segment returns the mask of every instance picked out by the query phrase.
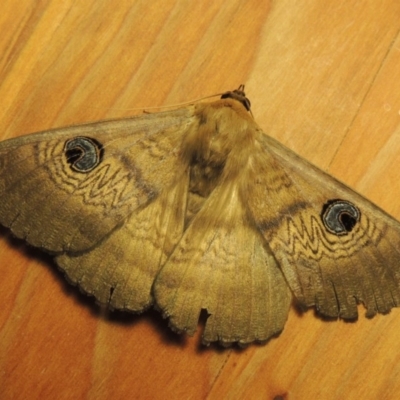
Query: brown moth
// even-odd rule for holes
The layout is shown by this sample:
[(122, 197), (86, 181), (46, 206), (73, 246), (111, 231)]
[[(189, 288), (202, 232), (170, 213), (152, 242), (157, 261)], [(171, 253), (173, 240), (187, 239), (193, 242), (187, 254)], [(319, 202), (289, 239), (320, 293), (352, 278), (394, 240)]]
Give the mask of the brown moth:
[(206, 309), (208, 316), (203, 336), (204, 343), (218, 341), (224, 345), (266, 340), (283, 329), (292, 297), (306, 307), (314, 306), (321, 315), (352, 320), (357, 317), (357, 303), (364, 303), (367, 317), (386, 312), (400, 304), (400, 224), (376, 206), (263, 133), (249, 113), (250, 103), (241, 88), (223, 95), (219, 101), (191, 105), (176, 110), (52, 130), (0, 142), (0, 223), (30, 244), (54, 255), (55, 261), (72, 283), (111, 308), (140, 312), (153, 305), (160, 309), (174, 330), (192, 335), (196, 329), (201, 310)]

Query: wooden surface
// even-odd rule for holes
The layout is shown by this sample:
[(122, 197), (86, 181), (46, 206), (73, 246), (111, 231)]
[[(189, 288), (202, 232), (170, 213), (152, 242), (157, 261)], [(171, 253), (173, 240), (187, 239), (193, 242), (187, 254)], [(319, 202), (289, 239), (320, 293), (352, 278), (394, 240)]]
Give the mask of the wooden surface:
[[(39, 130), (102, 119), (133, 115), (135, 108), (175, 104), (232, 89), (244, 82), (252, 103), (255, 119), (264, 130), (306, 158), (356, 189), (400, 220), (400, 36), (400, 4), (398, 0), (366, 1), (346, 0), (204, 1), (22, 0), (2, 0), (0, 23), (0, 137), (4, 139)], [(301, 314), (292, 309), (283, 333), (263, 346), (254, 345), (244, 349), (203, 348), (199, 343), (201, 327), (194, 338), (179, 337), (169, 331), (167, 324), (154, 310), (141, 315), (107, 314), (76, 289), (66, 283), (49, 258), (11, 238), (6, 229), (0, 230), (0, 399), (222, 399), (397, 399), (400, 391), (400, 309), (368, 321), (363, 316), (363, 308), (358, 323), (326, 322), (315, 316), (313, 310)]]

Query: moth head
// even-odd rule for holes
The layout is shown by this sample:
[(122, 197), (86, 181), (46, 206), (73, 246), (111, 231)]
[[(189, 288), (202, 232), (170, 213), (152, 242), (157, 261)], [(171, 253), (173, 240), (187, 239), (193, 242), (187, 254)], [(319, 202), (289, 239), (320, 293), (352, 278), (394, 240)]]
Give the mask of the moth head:
[(242, 84), (235, 90), (226, 92), (222, 94), (221, 99), (223, 99), (230, 98), (240, 102), (246, 109), (246, 110), (250, 112), (251, 106), (250, 100), (246, 97), (244, 90), (244, 85)]

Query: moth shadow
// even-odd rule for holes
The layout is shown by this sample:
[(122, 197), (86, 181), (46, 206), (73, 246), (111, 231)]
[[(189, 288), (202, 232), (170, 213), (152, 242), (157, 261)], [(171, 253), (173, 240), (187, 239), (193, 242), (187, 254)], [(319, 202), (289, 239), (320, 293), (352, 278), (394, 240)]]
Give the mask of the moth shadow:
[[(226, 344), (219, 342), (213, 342), (209, 344), (204, 344), (200, 339), (198, 343), (196, 351), (199, 354), (205, 353), (211, 351), (214, 353), (225, 353), (231, 351), (239, 354), (247, 351), (248, 348), (263, 347), (272, 340), (277, 339), (281, 335), (282, 331), (270, 336), (267, 340), (261, 341), (256, 341), (246, 344), (239, 344), (238, 342), (234, 342)], [(204, 308), (201, 312), (198, 325), (198, 328), (203, 334), (207, 320), (207, 318), (210, 316)]]
[(168, 345), (185, 346), (185, 336), (173, 332), (168, 326), (167, 320), (163, 318), (161, 314), (152, 307), (145, 310), (141, 313), (136, 313), (126, 310), (110, 309), (107, 305), (98, 303), (94, 297), (84, 292), (78, 287), (69, 283), (66, 279), (62, 271), (58, 269), (56, 264), (52, 261), (51, 270), (59, 276), (63, 291), (69, 297), (73, 297), (74, 301), (80, 306), (87, 308), (93, 316), (104, 321), (108, 324), (122, 326), (134, 329), (137, 325), (144, 324), (153, 327), (156, 332), (160, 335), (163, 343)]
[(351, 324), (357, 322), (359, 318), (358, 316), (354, 318), (348, 319), (343, 319), (338, 316), (336, 317), (327, 316), (321, 313), (314, 307), (307, 307), (305, 306), (294, 298), (293, 297), (292, 306), (296, 314), (301, 317), (307, 312), (308, 312), (312, 311), (314, 316), (315, 317), (325, 322), (336, 322), (339, 320), (343, 321), (345, 323), (349, 323)]
[(16, 250), (28, 259), (36, 261), (42, 267), (46, 268), (56, 281), (58, 281), (64, 294), (68, 297), (74, 299), (72, 300), (83, 305), (90, 310), (91, 313), (95, 315), (101, 315), (102, 311), (100, 306), (94, 302), (94, 298), (80, 291), (79, 288), (73, 285), (66, 280), (65, 275), (58, 267), (54, 261), (53, 256), (35, 247), (31, 246), (23, 240), (13, 236), (9, 229), (0, 226), (0, 237), (4, 238), (8, 245)]
[(13, 236), (10, 230), (0, 225), (0, 238), (4, 240), (9, 246), (16, 250), (28, 259), (36, 261), (42, 267), (46, 268), (49, 272), (59, 284), (64, 295), (75, 303), (79, 307), (83, 307), (88, 310), (90, 314), (111, 324), (133, 327), (139, 324), (145, 323), (148, 325), (155, 327), (156, 331), (161, 334), (162, 341), (167, 344), (171, 344), (181, 346), (185, 346), (186, 340), (185, 336), (172, 331), (168, 326), (168, 321), (162, 317), (160, 313), (153, 308), (149, 308), (142, 313), (135, 313), (127, 311), (115, 310), (111, 310), (107, 305), (99, 304), (93, 296), (84, 292), (76, 285), (68, 281), (63, 271), (58, 267), (53, 258), (53, 256), (46, 253), (37, 248), (31, 246), (23, 240)]
[[(183, 348), (188, 345), (189, 338), (186, 334), (174, 332), (168, 324), (168, 320), (163, 317), (160, 312), (153, 308), (149, 308), (142, 313), (135, 313), (127, 311), (115, 310), (111, 310), (105, 305), (97, 303), (94, 297), (84, 292), (77, 286), (68, 281), (64, 272), (57, 265), (53, 259), (53, 256), (48, 254), (37, 248), (31, 246), (21, 239), (14, 237), (9, 229), (0, 226), (0, 238), (4, 239), (10, 247), (14, 248), (28, 259), (34, 260), (48, 271), (59, 284), (63, 293), (68, 299), (73, 301), (79, 307), (83, 307), (88, 310), (95, 318), (101, 319), (111, 324), (121, 325), (134, 328), (136, 326), (144, 323), (155, 328), (164, 344), (178, 346)], [(280, 332), (274, 335), (266, 341), (260, 342), (253, 342), (248, 345), (241, 345), (236, 342), (226, 345), (219, 342), (214, 342), (208, 345), (202, 342), (201, 337), (204, 331), (207, 319), (209, 316), (206, 310), (202, 310), (199, 320), (197, 328), (199, 334), (196, 334), (196, 352), (200, 354), (210, 351), (221, 353), (232, 351), (239, 353), (245, 352), (249, 346), (263, 346), (271, 340), (273, 340), (279, 336)], [(302, 315), (308, 310), (297, 303), (292, 303), (297, 314)], [(317, 317), (328, 321), (332, 321), (337, 319), (323, 317), (314, 310)]]
[[(112, 324), (125, 325), (123, 326), (133, 327), (138, 324), (143, 322), (150, 326), (154, 327), (156, 331), (160, 336), (164, 344), (183, 347), (187, 344), (186, 336), (172, 331), (168, 325), (168, 322), (156, 309), (152, 308), (145, 310), (141, 313), (133, 313), (128, 311), (118, 310), (111, 310), (107, 308), (105, 315), (101, 316), (101, 318)], [(99, 306), (105, 308), (107, 306)]]

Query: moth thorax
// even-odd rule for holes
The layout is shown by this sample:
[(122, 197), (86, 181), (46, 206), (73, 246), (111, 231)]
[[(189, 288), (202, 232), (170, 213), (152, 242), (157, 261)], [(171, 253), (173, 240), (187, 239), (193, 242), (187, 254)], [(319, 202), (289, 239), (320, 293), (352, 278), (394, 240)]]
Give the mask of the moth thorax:
[(207, 198), (214, 189), (218, 184), (220, 178), (224, 167), (224, 163), (208, 163), (203, 161), (192, 164), (190, 172), (190, 183), (189, 188), (190, 192), (195, 193), (202, 197)]

